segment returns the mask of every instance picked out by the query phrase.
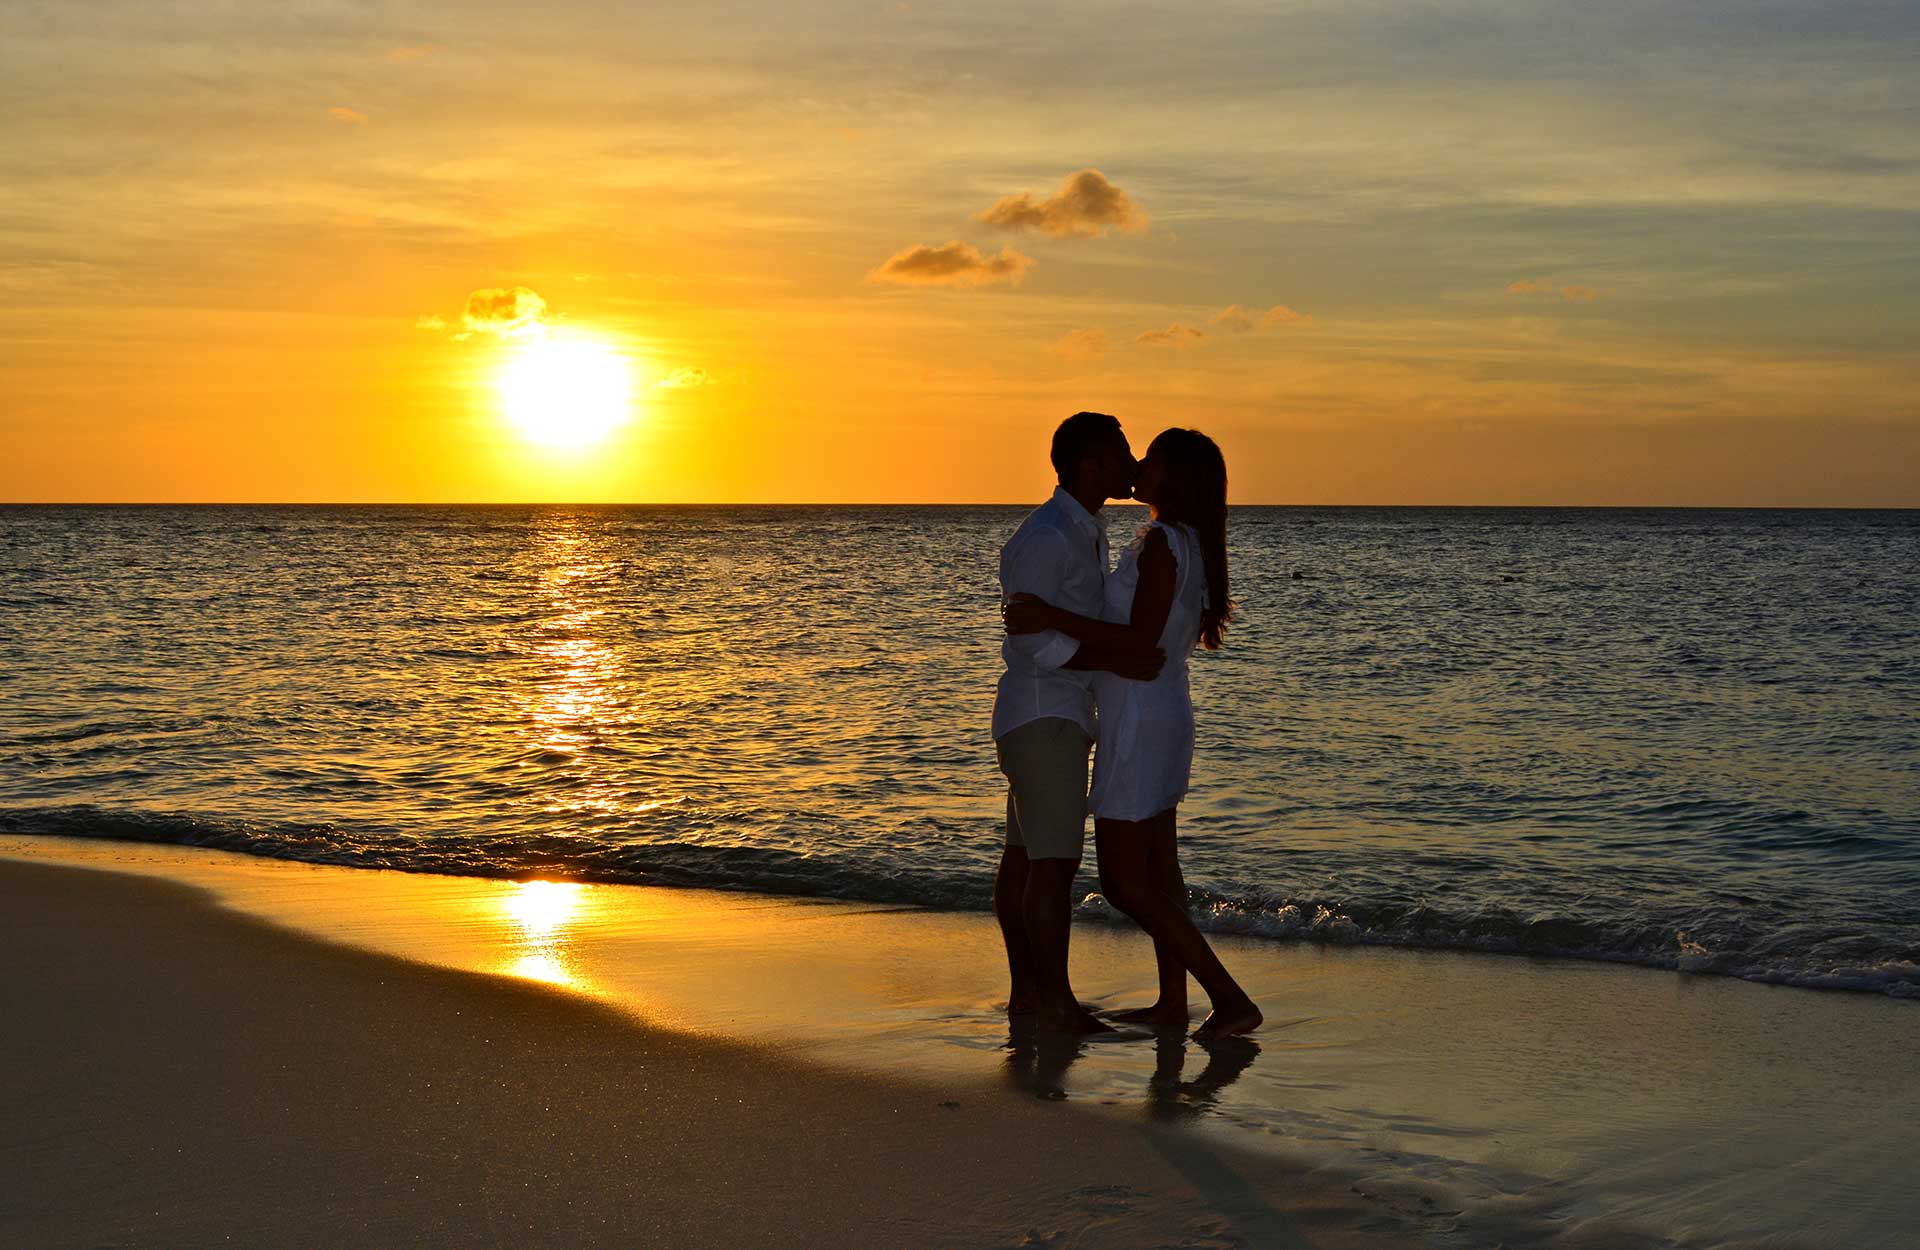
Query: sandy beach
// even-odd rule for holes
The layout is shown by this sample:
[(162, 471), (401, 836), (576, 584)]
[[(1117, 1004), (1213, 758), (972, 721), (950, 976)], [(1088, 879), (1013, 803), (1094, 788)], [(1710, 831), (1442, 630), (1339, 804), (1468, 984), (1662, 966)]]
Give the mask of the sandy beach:
[(836, 1073), (756, 1048), (645, 1026), (625, 1012), (532, 982), (431, 967), (308, 939), (213, 906), (206, 894), (178, 883), (8, 861), (0, 865), (8, 1012), (3, 1031), (0, 1244), (37, 1247), (748, 1246), (1385, 1246), (1405, 1244), (1381, 1209), (1252, 1153), (1223, 1150), (1176, 1131), (1010, 1096), (985, 1082), (926, 1084)]
[[(701, 890), (502, 880), (332, 867), (197, 849), (78, 839), (0, 837), (6, 983), (0, 1244), (38, 1247), (839, 1245), (993, 1247), (1487, 1247), (1897, 1250), (1917, 1217), (1902, 1165), (1915, 1143), (1900, 1091), (1910, 1088), (1911, 1003), (1573, 961), (1221, 939), (1270, 1022), (1248, 1046), (1203, 1049), (1175, 1033), (1082, 1044), (1010, 1032), (999, 1008), (1004, 973), (990, 916)], [(1076, 985), (1096, 1007), (1126, 1005), (1151, 983), (1151, 946), (1126, 927), (1083, 922), (1075, 933)]]

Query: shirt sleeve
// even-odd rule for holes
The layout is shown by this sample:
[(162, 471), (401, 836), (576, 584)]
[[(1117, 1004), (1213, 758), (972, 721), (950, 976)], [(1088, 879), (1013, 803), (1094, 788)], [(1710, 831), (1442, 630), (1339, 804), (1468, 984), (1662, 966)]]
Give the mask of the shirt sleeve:
[[(1010, 546), (1001, 558), (1000, 575), (1004, 603), (1016, 593), (1028, 593), (1055, 603), (1069, 570), (1065, 537), (1055, 530), (1041, 530), (1027, 535), (1019, 542)], [(1010, 654), (1023, 657), (1037, 668), (1059, 669), (1074, 657), (1080, 645), (1075, 639), (1058, 631), (1049, 630), (1031, 634), (1009, 635), (1005, 641)]]

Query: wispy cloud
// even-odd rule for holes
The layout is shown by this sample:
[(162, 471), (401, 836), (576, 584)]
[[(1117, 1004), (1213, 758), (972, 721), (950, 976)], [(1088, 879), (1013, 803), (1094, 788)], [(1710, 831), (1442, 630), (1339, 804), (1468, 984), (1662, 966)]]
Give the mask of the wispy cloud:
[(1238, 303), (1226, 307), (1209, 319), (1209, 325), (1222, 331), (1239, 334), (1253, 331), (1261, 327), (1309, 320), (1306, 316), (1284, 305), (1277, 304), (1265, 309), (1250, 309)]
[(447, 327), (447, 323), (444, 318), (436, 314), (422, 314), (415, 321), (415, 329), (423, 331), (434, 332), (444, 331)]
[(414, 44), (395, 46), (387, 49), (383, 54), (383, 59), (392, 63), (408, 63), (421, 60), (439, 51), (439, 45), (431, 43), (418, 43)]
[(1206, 333), (1199, 329), (1175, 322), (1163, 329), (1149, 330), (1137, 335), (1134, 341), (1141, 344), (1157, 346), (1170, 346), (1181, 348), (1195, 344), (1206, 337)]
[(1150, 219), (1123, 190), (1109, 181), (1099, 170), (1088, 168), (1069, 175), (1053, 195), (1042, 199), (1026, 192), (1004, 197), (977, 216), (978, 220), (996, 228), (1015, 231), (1032, 230), (1055, 237), (1099, 237), (1112, 228), (1128, 233), (1145, 233)]
[(1226, 307), (1209, 319), (1209, 325), (1231, 333), (1245, 333), (1254, 329), (1258, 323), (1257, 314), (1238, 304), (1234, 304)]
[(345, 124), (354, 125), (364, 124), (367, 120), (367, 115), (353, 108), (343, 106), (330, 106), (326, 111), (328, 116), (334, 120)]
[(1035, 262), (1031, 258), (1010, 248), (1002, 248), (998, 254), (987, 255), (971, 245), (960, 241), (953, 241), (941, 246), (917, 245), (898, 252), (866, 275), (869, 282), (911, 285), (934, 285), (974, 287), (1003, 283), (1018, 284)]
[(1585, 285), (1572, 285), (1558, 286), (1529, 279), (1523, 279), (1509, 283), (1505, 293), (1511, 296), (1557, 296), (1570, 302), (1591, 302), (1598, 298), (1599, 292), (1597, 288)]
[(1098, 328), (1087, 328), (1072, 331), (1062, 336), (1051, 345), (1051, 350), (1070, 357), (1085, 357), (1102, 354), (1107, 350), (1108, 340), (1106, 332)]

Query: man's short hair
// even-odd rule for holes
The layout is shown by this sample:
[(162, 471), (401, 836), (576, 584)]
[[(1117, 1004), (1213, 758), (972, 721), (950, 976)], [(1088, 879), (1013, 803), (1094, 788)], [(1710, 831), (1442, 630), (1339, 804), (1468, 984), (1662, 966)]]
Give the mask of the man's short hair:
[(1063, 481), (1072, 474), (1083, 458), (1097, 450), (1103, 442), (1120, 432), (1120, 423), (1115, 416), (1082, 410), (1062, 422), (1053, 435), (1050, 453), (1050, 459), (1058, 477)]

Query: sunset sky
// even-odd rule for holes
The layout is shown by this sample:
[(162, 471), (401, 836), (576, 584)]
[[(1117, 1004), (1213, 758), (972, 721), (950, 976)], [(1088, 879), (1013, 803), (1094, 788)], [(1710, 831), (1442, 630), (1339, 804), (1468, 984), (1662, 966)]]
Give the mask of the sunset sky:
[(1225, 447), (1237, 502), (1920, 505), (1920, 9), (1909, 3), (1031, 4), (906, 2), (638, 4), (14, 3), (0, 10), (0, 500), (571, 501), (1021, 501), (1045, 493), (1050, 427), (1080, 407), (1116, 413), (1139, 445), (1166, 424), (1198, 425)]

